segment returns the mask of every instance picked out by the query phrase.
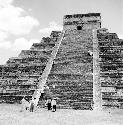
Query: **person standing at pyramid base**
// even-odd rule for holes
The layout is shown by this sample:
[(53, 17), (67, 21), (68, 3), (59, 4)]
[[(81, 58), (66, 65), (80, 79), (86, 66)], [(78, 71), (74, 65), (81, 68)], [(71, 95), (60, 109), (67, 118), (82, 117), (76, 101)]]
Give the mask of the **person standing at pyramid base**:
[(21, 110), (20, 111), (22, 112), (29, 109), (29, 102), (25, 100), (25, 95), (21, 101)]
[(50, 98), (46, 100), (48, 101), (46, 102), (48, 110), (51, 110), (51, 99)]
[(44, 98), (44, 89), (46, 88), (42, 87), (41, 90), (41, 100), (45, 99)]
[(53, 98), (51, 104), (53, 113), (54, 112), (56, 111), (56, 98)]
[(35, 98), (31, 98), (33, 99), (30, 101), (30, 112), (33, 112), (34, 110), (35, 102)]

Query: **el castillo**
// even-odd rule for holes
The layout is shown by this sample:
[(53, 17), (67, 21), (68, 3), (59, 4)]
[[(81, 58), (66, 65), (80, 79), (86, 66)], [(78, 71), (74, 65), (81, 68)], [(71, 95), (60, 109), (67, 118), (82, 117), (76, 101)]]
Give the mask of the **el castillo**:
[(123, 46), (123, 40), (118, 38), (117, 33), (111, 33), (105, 28), (101, 27), (101, 13), (88, 13), (86, 14), (81, 14), (65, 15), (63, 18), (63, 31), (52, 31), (50, 37), (43, 37), (39, 43), (35, 43), (31, 46), (29, 50), (22, 50), (20, 54), (16, 57), (9, 58), (5, 65), (0, 65), (0, 103), (9, 103), (13, 104), (15, 103), (19, 103), (24, 96), (28, 102), (34, 95), (38, 101), (38, 105), (42, 107), (44, 105), (43, 101), (40, 97), (40, 89), (44, 86), (48, 87), (48, 90), (44, 93), (46, 97), (57, 97), (57, 107), (61, 109), (71, 109), (90, 110), (92, 105), (95, 109), (99, 109), (107, 107), (112, 107), (123, 108)]

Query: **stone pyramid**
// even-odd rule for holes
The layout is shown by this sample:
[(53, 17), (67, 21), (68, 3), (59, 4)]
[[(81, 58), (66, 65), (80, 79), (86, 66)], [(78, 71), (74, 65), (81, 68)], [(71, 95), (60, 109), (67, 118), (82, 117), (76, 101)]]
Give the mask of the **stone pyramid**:
[[(60, 108), (86, 109), (91, 109), (93, 101), (93, 35), (92, 31), (97, 28), (97, 37), (99, 53), (100, 78), (99, 82), (101, 83), (102, 91), (102, 99), (107, 103), (103, 105), (108, 107), (109, 103), (106, 102), (111, 102), (110, 105), (111, 107), (113, 101), (117, 101), (120, 96), (117, 96), (117, 91), (122, 89), (122, 46), (123, 40), (120, 40), (115, 33), (111, 33), (107, 32), (103, 27), (101, 30), (101, 17), (100, 13), (90, 13), (86, 14), (65, 15), (63, 21), (63, 29), (65, 33), (64, 39), (62, 41), (59, 49), (55, 59), (50, 73), (48, 77), (46, 85), (49, 87), (50, 92), (52, 96), (57, 98), (57, 106)], [(10, 58), (5, 65), (0, 65), (0, 87), (1, 85), (0, 98), (1, 102), (5, 102), (10, 103), (20, 102), (20, 101), (24, 95), (28, 101), (32, 96), (38, 85), (40, 76), (41, 76), (46, 65), (57, 40), (60, 35), (61, 31), (53, 31), (50, 36), (42, 39), (40, 43), (34, 43), (29, 50), (22, 50), (18, 57), (14, 58)], [(116, 64), (116, 60), (110, 60), (111, 56), (120, 61)], [(113, 83), (114, 79), (120, 81)], [(122, 100), (120, 100), (120, 104), (122, 104)], [(113, 65), (113, 70), (110, 69)], [(117, 52), (117, 58), (116, 55), (116, 50)], [(117, 51), (119, 47), (119, 51)]]

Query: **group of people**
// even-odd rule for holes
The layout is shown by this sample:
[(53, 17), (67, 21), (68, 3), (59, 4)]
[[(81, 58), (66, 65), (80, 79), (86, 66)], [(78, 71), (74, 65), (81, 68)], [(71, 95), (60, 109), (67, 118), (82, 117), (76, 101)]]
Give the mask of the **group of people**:
[(24, 96), (23, 99), (21, 101), (21, 111), (24, 111), (29, 109), (31, 113), (32, 112), (34, 111), (34, 103), (35, 105), (34, 99), (30, 100), (30, 102), (28, 102), (25, 98)]
[(24, 96), (22, 100), (21, 99), (22, 106), (22, 110), (30, 110), (28, 111), (33, 112), (36, 108), (37, 104), (39, 100), (39, 98), (36, 99), (37, 95), (40, 95), (41, 99), (40, 97), (41, 101), (44, 101), (45, 99), (45, 108), (46, 106), (48, 110), (52, 110), (54, 113), (56, 110), (56, 98), (50, 98), (50, 97), (46, 99), (45, 94), (46, 93), (50, 92), (49, 91), (49, 87), (48, 86), (44, 86), (39, 90), (41, 91), (36, 90), (38, 91), (35, 91), (34, 95), (30, 101), (31, 102), (26, 101)]
[(50, 97), (49, 100), (48, 98), (45, 104), (47, 106), (48, 110), (52, 110), (54, 113), (56, 110), (56, 98), (51, 99)]
[[(28, 110), (31, 112), (35, 112), (34, 111), (37, 105), (36, 104), (36, 98), (32, 98), (29, 103), (27, 100), (26, 102), (26, 100), (24, 97), (21, 101), (22, 107), (21, 111)], [(48, 110), (52, 110), (54, 113), (56, 110), (56, 98), (51, 99), (52, 98), (47, 99), (45, 102), (45, 106), (46, 106)]]

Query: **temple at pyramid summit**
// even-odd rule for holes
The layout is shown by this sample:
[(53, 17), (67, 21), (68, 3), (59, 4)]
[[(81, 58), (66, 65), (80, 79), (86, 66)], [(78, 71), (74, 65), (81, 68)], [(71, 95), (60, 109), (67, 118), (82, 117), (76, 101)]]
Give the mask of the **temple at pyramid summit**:
[[(9, 58), (5, 65), (0, 65), (0, 103), (20, 103), (20, 101), (24, 96), (28, 102), (32, 97), (41, 84), (42, 74), (47, 74), (46, 81), (45, 85), (46, 89), (44, 93), (45, 98), (57, 98), (57, 108), (70, 108), (75, 109), (88, 110), (92, 109), (93, 105), (98, 108), (115, 107), (122, 108), (123, 102), (123, 46), (123, 40), (118, 38), (117, 33), (111, 33), (105, 28), (101, 27), (101, 13), (89, 13), (87, 14), (83, 14), (65, 15), (63, 19), (63, 31), (52, 31), (50, 37), (43, 37), (39, 43), (35, 43), (31, 46), (29, 50), (22, 50), (20, 54), (16, 57)], [(58, 47), (57, 45), (58, 50), (53, 59), (53, 51), (55, 50), (56, 46), (60, 40), (61, 41)], [(39, 106), (44, 104), (41, 96), (38, 103)], [(52, 66), (49, 73), (47, 73), (47, 68), (51, 63), (51, 67)], [(63, 34), (62, 39), (60, 39), (62, 33)]]

